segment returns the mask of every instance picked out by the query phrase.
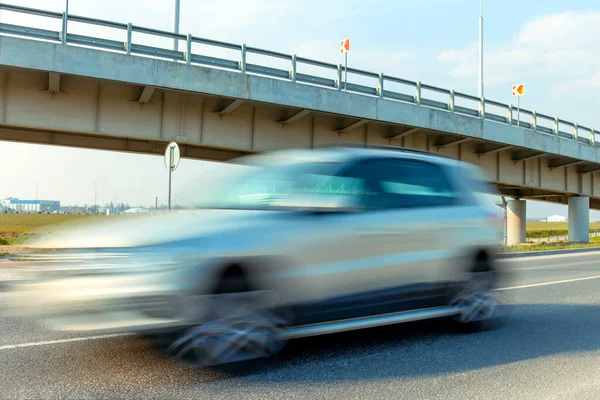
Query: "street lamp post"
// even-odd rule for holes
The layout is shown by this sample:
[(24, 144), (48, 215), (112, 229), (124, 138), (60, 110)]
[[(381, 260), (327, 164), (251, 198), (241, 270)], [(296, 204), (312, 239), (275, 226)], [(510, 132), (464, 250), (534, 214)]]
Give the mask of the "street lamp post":
[(97, 201), (97, 184), (96, 182), (92, 182), (95, 188), (94, 193), (94, 213), (97, 213), (97, 205), (96, 207)]
[(478, 91), (478, 95), (480, 99), (484, 97), (483, 76), (483, 27), (482, 4), (482, 0), (480, 0), (480, 4), (479, 27), (479, 74)]
[(113, 189), (114, 195), (113, 212), (114, 213), (116, 214), (116, 207), (117, 209), (116, 200), (116, 193), (117, 193), (116, 189)]
[[(179, 34), (179, 30), (180, 8), (180, 0), (174, 0), (174, 5), (173, 26), (173, 33), (178, 34)], [(173, 49), (174, 51), (178, 51), (178, 39), (174, 39), (173, 44)]]

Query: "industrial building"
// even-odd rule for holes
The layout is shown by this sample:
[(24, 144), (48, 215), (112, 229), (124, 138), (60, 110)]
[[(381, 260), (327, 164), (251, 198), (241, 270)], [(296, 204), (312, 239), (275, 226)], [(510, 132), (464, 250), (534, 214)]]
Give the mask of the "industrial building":
[(566, 222), (567, 220), (567, 218), (563, 216), (559, 215), (553, 215), (548, 217), (547, 217), (546, 221), (549, 222)]
[(60, 212), (60, 201), (50, 200), (25, 200), (14, 198), (9, 198), (0, 201), (0, 203), (3, 209), (13, 212), (27, 212), (31, 213), (42, 212)]

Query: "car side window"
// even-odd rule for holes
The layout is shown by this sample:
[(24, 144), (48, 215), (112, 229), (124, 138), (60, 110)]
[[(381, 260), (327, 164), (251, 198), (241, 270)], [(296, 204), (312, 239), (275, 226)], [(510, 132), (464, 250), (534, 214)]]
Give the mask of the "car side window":
[(420, 161), (395, 158), (380, 158), (360, 162), (346, 170), (346, 176), (360, 179), (364, 181), (367, 189), (363, 197), (363, 204), (370, 209), (405, 208), (447, 206), (459, 203), (459, 197), (453, 188), (441, 167), (432, 163)]

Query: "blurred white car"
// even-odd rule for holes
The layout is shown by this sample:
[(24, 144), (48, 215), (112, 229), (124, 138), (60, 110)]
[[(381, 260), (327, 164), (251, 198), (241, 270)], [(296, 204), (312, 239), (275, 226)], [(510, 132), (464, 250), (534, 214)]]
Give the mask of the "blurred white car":
[(74, 229), (38, 240), (37, 247), (57, 249), (28, 257), (28, 279), (15, 286), (15, 293), (21, 296), (20, 307), (27, 304), (56, 330), (131, 331), (152, 334), (167, 341), (167, 349), (178, 358), (204, 365), (216, 365), (274, 354), (289, 339), (432, 318), (451, 317), (464, 324), (482, 324), (496, 317), (494, 290), (499, 272), (493, 258), (502, 240), (502, 220), (497, 206), (488, 198), (495, 190), (477, 167), (455, 160), (410, 149), (327, 148), (315, 150), (293, 150), (246, 157), (238, 161), (253, 168), (212, 188), (200, 188), (210, 194), (196, 210), (112, 221), (103, 225)]

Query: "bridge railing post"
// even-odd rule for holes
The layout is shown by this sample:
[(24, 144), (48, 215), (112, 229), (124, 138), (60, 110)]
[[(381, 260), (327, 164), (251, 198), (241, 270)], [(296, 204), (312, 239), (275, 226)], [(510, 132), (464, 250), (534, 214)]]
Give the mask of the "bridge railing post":
[(422, 91), (421, 82), (419, 81), (416, 82), (415, 102), (415, 103), (419, 105), (421, 104), (422, 95)]
[(482, 120), (486, 119), (485, 118), (485, 98), (483, 97), (481, 97), (479, 103), (479, 115)]
[(558, 117), (555, 117), (554, 120), (554, 134), (557, 135), (559, 134), (559, 121)]
[(192, 48), (192, 36), (191, 34), (187, 34), (186, 43), (186, 56), (185, 54), (186, 60), (186, 64), (191, 64)]
[(292, 55), (291, 64), (290, 78), (293, 83), (297, 82), (296, 81), (297, 69), (297, 58), (296, 54), (294, 54)]
[(342, 66), (343, 65), (339, 64), (337, 66), (337, 76), (336, 80), (337, 90), (340, 91), (341, 91), (342, 87)]
[(592, 129), (590, 129), (591, 134), (590, 135), (590, 139), (592, 144), (595, 144), (596, 140), (595, 135), (595, 131), (592, 127)]
[(246, 54), (247, 56), (246, 48), (246, 44), (242, 44), (241, 47), (241, 54), (240, 69), (242, 73), (246, 73)]
[(377, 88), (379, 98), (383, 98), (384, 94), (384, 75), (383, 73), (379, 73), (378, 82), (378, 90)]
[(68, 20), (68, 16), (66, 12), (62, 12), (62, 25), (60, 37), (62, 45), (63, 44), (67, 44), (67, 30)]
[(507, 114), (507, 124), (510, 126), (512, 126), (513, 114), (513, 109), (512, 104), (510, 104), (508, 105)]
[(575, 123), (573, 125), (573, 136), (575, 141), (577, 141), (578, 137), (578, 125), (579, 124)]
[(128, 23), (127, 26), (127, 36), (125, 44), (125, 50), (127, 55), (131, 55), (132, 37), (132, 23)]
[(449, 100), (448, 107), (450, 112), (455, 112), (455, 94), (453, 89), (452, 88), (449, 92)]
[(537, 116), (536, 111), (532, 111), (531, 116), (531, 127), (533, 131), (536, 131), (537, 129)]

